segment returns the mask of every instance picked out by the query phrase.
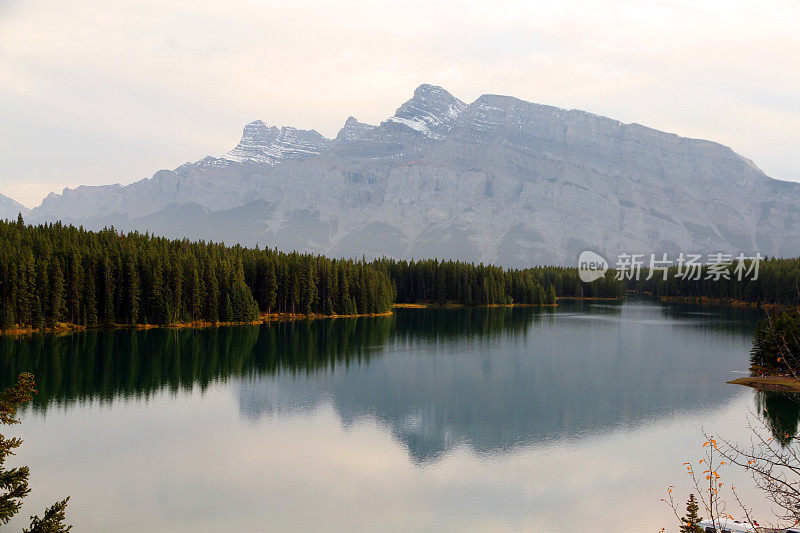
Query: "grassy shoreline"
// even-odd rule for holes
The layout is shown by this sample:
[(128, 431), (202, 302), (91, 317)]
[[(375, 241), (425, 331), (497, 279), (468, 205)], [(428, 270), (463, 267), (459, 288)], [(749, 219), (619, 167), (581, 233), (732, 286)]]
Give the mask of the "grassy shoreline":
[(621, 301), (625, 299), (625, 296), (613, 297), (592, 297), (570, 296), (560, 296), (556, 298), (559, 300), (582, 301)]
[(382, 313), (353, 314), (347, 315), (334, 314), (330, 315), (314, 313), (310, 314), (290, 313), (261, 313), (260, 319), (251, 321), (225, 322), (196, 321), (165, 324), (134, 324), (130, 325), (122, 324), (106, 325), (90, 327), (67, 323), (59, 323), (56, 327), (34, 328), (16, 328), (0, 330), (0, 336), (27, 336), (39, 334), (60, 334), (64, 335), (86, 331), (115, 330), (122, 329), (138, 330), (161, 329), (203, 329), (215, 327), (257, 325), (274, 322), (346, 318), (391, 316), (393, 311)]
[(794, 378), (789, 376), (751, 376), (738, 378), (726, 383), (746, 386), (760, 390), (789, 393), (800, 393), (800, 382)]
[[(324, 314), (314, 313), (310, 314), (294, 313), (261, 313), (260, 318), (254, 321), (224, 322), (196, 321), (165, 324), (121, 324), (94, 326), (92, 327), (63, 322), (54, 327), (36, 328), (15, 328), (0, 330), (0, 337), (7, 336), (27, 336), (39, 334), (69, 334), (86, 331), (91, 331), (125, 329), (142, 330), (155, 329), (203, 329), (215, 327), (251, 325), (257, 325), (274, 322), (347, 318), (378, 317), (392, 316), (393, 310), (383, 313), (345, 314)], [(473, 306), (449, 302), (445, 304), (425, 303), (396, 303), (392, 305), (392, 309), (451, 309), (472, 307), (476, 308), (545, 307), (557, 307), (558, 303), (550, 304), (494, 304)], [(610, 300), (620, 300), (616, 298), (599, 298), (561, 297), (557, 299)]]
[(501, 304), (469, 305), (452, 302), (442, 304), (436, 303), (397, 303), (393, 304), (393, 308), (410, 309), (448, 309), (471, 308), (500, 308), (523, 307), (557, 307), (558, 303), (548, 304), (531, 304), (523, 303)]

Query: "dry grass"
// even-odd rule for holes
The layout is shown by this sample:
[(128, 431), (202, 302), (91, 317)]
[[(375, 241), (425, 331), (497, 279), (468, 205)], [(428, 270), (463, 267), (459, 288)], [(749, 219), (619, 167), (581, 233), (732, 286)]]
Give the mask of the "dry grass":
[(747, 386), (761, 390), (781, 392), (800, 393), (800, 381), (790, 376), (761, 376), (757, 377), (743, 377), (728, 382), (727, 383)]

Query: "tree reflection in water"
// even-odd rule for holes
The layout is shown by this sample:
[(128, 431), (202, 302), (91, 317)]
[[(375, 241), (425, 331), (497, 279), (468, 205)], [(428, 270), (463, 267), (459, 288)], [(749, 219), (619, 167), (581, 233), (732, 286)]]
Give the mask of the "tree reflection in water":
[(792, 441), (796, 437), (800, 420), (800, 395), (765, 391), (758, 391), (756, 395), (756, 410), (763, 419), (773, 436), (784, 448), (790, 445)]

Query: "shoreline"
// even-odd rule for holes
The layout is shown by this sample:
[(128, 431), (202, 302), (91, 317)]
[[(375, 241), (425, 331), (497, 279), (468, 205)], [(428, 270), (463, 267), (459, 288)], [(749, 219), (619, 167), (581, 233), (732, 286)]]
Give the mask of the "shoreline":
[[(127, 329), (134, 330), (165, 329), (205, 329), (215, 327), (258, 325), (279, 322), (347, 318), (363, 318), (392, 316), (394, 312), (388, 311), (383, 313), (335, 314), (330, 315), (317, 313), (308, 314), (296, 313), (261, 313), (259, 320), (230, 322), (220, 321), (216, 322), (202, 321), (183, 322), (166, 324), (122, 324), (91, 326), (86, 326), (69, 323), (58, 323), (56, 327), (34, 328), (14, 328), (0, 331), (0, 337), (7, 337), (30, 336), (40, 334), (48, 334), (65, 335), (89, 331), (103, 331)], [(394, 303), (391, 309), (445, 309), (468, 308), (557, 307), (558, 303), (548, 304), (495, 304), (472, 306), (455, 303), (440, 304), (430, 303)], [(563, 299), (572, 299), (601, 300), (601, 298), (564, 297)], [(605, 300), (620, 300), (610, 298)]]
[(472, 305), (461, 304), (461, 303), (448, 302), (444, 304), (432, 303), (397, 303), (393, 304), (393, 308), (410, 309), (447, 309), (470, 308), (496, 308), (501, 307), (505, 308), (518, 307), (557, 307), (558, 303), (548, 304), (526, 304), (522, 303), (502, 304)]
[(741, 385), (764, 391), (780, 392), (787, 393), (800, 393), (800, 381), (788, 376), (752, 376), (739, 378), (726, 382), (729, 384)]
[[(393, 315), (393, 310), (382, 313), (352, 314), (328, 314), (313, 313), (308, 315), (300, 313), (261, 313), (259, 319), (254, 321), (222, 322), (198, 321), (167, 324), (116, 324), (108, 326), (84, 326), (68, 323), (60, 323), (56, 326), (42, 329), (32, 328), (14, 328), (0, 331), (0, 337), (9, 336), (27, 336), (39, 334), (59, 334), (63, 335), (87, 331), (126, 329), (146, 330), (159, 328), (166, 329), (204, 329), (214, 327), (258, 325), (274, 322), (347, 318), (383, 317)], [(393, 303), (391, 309), (447, 309), (470, 308), (557, 307), (559, 301), (596, 301), (619, 302), (626, 300), (626, 296), (612, 297), (557, 296), (554, 304), (528, 304), (520, 303), (502, 304), (472, 305), (450, 302), (444, 304), (432, 303)], [(739, 300), (702, 297), (658, 297), (658, 301), (664, 303), (694, 303), (704, 305), (718, 305), (734, 307), (762, 308), (768, 310), (784, 309), (790, 306), (774, 304), (764, 304)]]
[(731, 307), (764, 309), (769, 311), (786, 309), (793, 307), (783, 304), (765, 303), (754, 301), (739, 300), (731, 298), (713, 298), (701, 296), (662, 296), (657, 299), (663, 303), (691, 303), (703, 305), (714, 305)]
[(621, 301), (625, 300), (625, 296), (615, 297), (592, 297), (570, 296), (560, 296), (555, 299), (559, 300), (582, 301)]
[(34, 328), (14, 328), (6, 330), (0, 330), (0, 337), (11, 336), (9, 337), (30, 336), (40, 334), (48, 334), (65, 335), (89, 331), (104, 331), (128, 329), (133, 330), (168, 329), (204, 329), (216, 327), (259, 325), (275, 322), (287, 322), (292, 321), (349, 318), (384, 317), (393, 315), (392, 310), (384, 313), (374, 313), (343, 315), (336, 314), (328, 315), (316, 313), (309, 314), (291, 313), (261, 313), (259, 319), (251, 321), (239, 321), (231, 322), (219, 321), (215, 323), (210, 321), (198, 321), (163, 324), (135, 324), (129, 325), (121, 324), (94, 326), (85, 326), (68, 323), (59, 323), (56, 327)]

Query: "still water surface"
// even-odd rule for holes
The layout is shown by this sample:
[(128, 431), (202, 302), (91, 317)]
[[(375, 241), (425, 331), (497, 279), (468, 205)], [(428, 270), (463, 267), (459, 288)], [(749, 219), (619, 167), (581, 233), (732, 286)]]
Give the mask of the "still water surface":
[[(398, 310), (393, 317), (327, 320), (202, 330), (115, 331), (0, 341), (2, 384), (10, 383), (20, 371), (33, 371), (41, 390), (14, 431), (26, 440), (15, 460), (32, 468), (31, 491), (20, 516), (38, 513), (47, 504), (70, 494), (68, 516), (78, 531), (143, 531), (404, 530), (655, 531), (676, 528), (661, 500), (671, 483), (681, 499), (688, 490), (681, 463), (701, 458), (702, 429), (736, 440), (746, 438), (745, 419), (756, 407), (754, 391), (724, 383), (745, 372), (757, 311), (628, 302), (623, 305), (567, 302), (554, 309), (512, 309)], [(766, 512), (755, 492), (742, 488), (757, 509)], [(742, 487), (750, 486), (745, 476), (733, 473), (729, 479)]]

